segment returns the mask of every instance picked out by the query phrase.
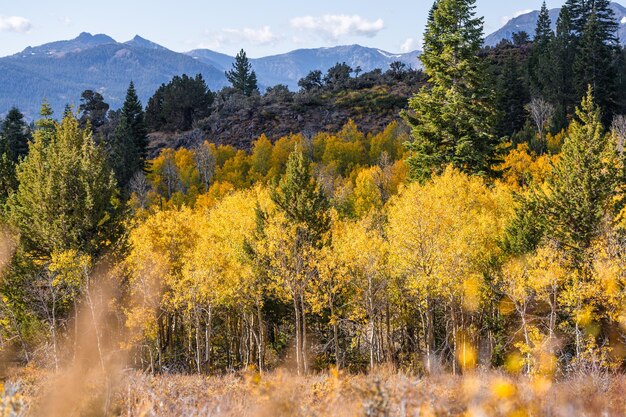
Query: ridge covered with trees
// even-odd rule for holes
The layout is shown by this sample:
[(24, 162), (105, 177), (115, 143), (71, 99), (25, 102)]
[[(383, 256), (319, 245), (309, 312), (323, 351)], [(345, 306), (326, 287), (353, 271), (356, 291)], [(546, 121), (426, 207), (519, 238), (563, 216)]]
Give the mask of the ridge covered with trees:
[[(227, 75), (233, 86), (216, 93), (209, 91), (202, 77), (179, 76), (157, 90), (144, 111), (131, 82), (123, 109), (104, 117), (107, 107), (97, 93), (85, 92), (78, 115), (69, 108), (58, 121), (44, 102), (39, 120), (29, 128), (15, 108), (2, 124), (0, 178), (7, 254), (0, 289), (0, 347), (16, 361), (60, 368), (81, 350), (80, 311), (106, 311), (90, 328), (97, 342), (96, 357), (104, 370), (109, 359), (102, 351), (124, 352), (126, 365), (153, 373), (222, 373), (252, 368), (261, 373), (291, 363), (299, 376), (329, 368), (349, 372), (373, 371), (383, 364), (423, 376), (443, 371), (470, 375), (475, 368), (494, 369), (546, 383), (559, 376), (623, 373), (626, 363), (626, 118), (620, 88), (623, 51), (615, 44), (615, 22), (606, 1), (567, 0), (553, 34), (544, 3), (533, 43), (523, 33), (493, 48), (483, 48), (483, 21), (475, 15), (474, 0), (436, 0), (430, 13), (424, 37), (423, 74), (395, 64), (387, 73), (360, 74), (340, 63), (324, 75), (316, 71), (301, 80), (299, 94), (278, 85), (261, 96), (243, 50)], [(325, 129), (282, 132), (232, 144), (216, 140), (215, 126), (247, 113), (243, 129), (274, 108), (287, 113), (298, 106), (370, 114), (402, 114), (382, 127), (367, 117), (347, 121), (335, 129), (339, 116)], [(155, 130), (183, 130), (197, 128), (177, 142), (150, 149)], [(397, 105), (393, 91), (413, 92), (406, 105)]]

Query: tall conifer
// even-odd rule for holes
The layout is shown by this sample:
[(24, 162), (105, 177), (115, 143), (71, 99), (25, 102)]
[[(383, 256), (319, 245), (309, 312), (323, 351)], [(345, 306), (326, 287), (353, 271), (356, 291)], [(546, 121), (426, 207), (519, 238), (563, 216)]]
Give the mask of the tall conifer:
[(495, 158), (495, 151), (498, 141), (494, 133), (495, 111), (492, 104), (492, 97), (485, 85), (486, 74), (484, 62), (478, 54), (482, 46), (483, 19), (475, 17), (475, 0), (438, 0), (433, 7), (424, 36), (424, 51), (420, 58), (431, 82), (409, 101), (409, 105), (412, 112), (406, 117), (412, 129), (413, 141), (408, 144), (411, 154), (407, 162), (413, 178), (422, 180), (429, 177), (433, 172), (439, 172), (450, 163), (468, 173), (489, 174)]

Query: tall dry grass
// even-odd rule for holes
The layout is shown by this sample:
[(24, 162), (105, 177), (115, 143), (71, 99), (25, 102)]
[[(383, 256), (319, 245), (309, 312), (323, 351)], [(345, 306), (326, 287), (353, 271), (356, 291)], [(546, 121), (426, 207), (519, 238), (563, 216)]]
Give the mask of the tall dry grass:
[[(483, 416), (550, 416), (555, 417), (588, 416), (616, 417), (626, 415), (626, 377), (618, 376), (594, 378), (581, 376), (556, 382), (540, 377), (513, 376), (491, 371), (477, 372), (464, 376), (442, 375), (418, 378), (383, 369), (368, 375), (353, 375), (331, 372), (307, 376), (297, 376), (289, 372), (278, 371), (261, 375), (253, 371), (223, 376), (177, 375), (153, 375), (127, 370), (117, 382), (110, 406), (105, 415), (97, 393), (78, 390), (74, 399), (67, 399), (75, 408), (66, 410), (67, 416), (195, 416), (256, 417), (301, 416), (334, 417)], [(48, 385), (58, 383), (57, 379), (42, 371), (22, 370), (11, 383), (11, 388), (5, 390), (0, 403), (0, 416), (47, 415), (50, 409), (34, 408), (50, 398)], [(92, 380), (86, 375), (83, 383), (87, 386), (99, 383), (98, 379)]]

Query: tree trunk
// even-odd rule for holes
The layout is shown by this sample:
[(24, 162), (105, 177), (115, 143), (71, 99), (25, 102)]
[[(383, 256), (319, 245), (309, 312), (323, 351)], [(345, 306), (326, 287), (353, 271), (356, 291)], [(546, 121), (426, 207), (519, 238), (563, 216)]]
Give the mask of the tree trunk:
[(331, 316), (333, 320), (333, 338), (335, 358), (335, 363), (337, 370), (341, 369), (340, 356), (339, 340), (338, 329), (338, 323), (334, 310), (334, 306), (331, 302)]
[(257, 300), (257, 310), (258, 332), (258, 362), (259, 372), (263, 372), (264, 366), (264, 347), (265, 345), (263, 327), (263, 319), (261, 302)]
[(300, 295), (301, 318), (302, 334), (301, 340), (302, 344), (301, 353), (304, 374), (308, 374), (308, 364), (306, 350), (307, 352), (306, 340), (307, 342), (306, 321), (305, 306), (304, 301), (304, 297), (302, 293)]
[(205, 361), (207, 365), (207, 369), (210, 373), (211, 367), (211, 361), (212, 357), (211, 353), (212, 349), (212, 309), (209, 304), (207, 311), (207, 320), (205, 330)]
[(293, 299), (294, 301), (295, 323), (296, 339), (295, 346), (297, 373), (300, 376), (302, 372), (301, 367), (302, 363), (301, 358), (301, 331), (300, 310), (299, 301), (296, 295)]

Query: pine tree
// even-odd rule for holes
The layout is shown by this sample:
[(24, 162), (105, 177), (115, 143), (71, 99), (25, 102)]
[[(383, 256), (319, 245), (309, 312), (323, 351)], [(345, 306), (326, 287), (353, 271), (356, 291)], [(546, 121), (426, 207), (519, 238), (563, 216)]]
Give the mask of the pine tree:
[(440, 0), (434, 5), (424, 37), (424, 51), (420, 58), (431, 83), (410, 100), (409, 105), (411, 112), (406, 118), (412, 129), (413, 141), (407, 144), (411, 154), (407, 161), (413, 178), (421, 180), (427, 178), (434, 172), (441, 172), (446, 165), (451, 164), (468, 173), (489, 174), (496, 158), (495, 151), (498, 141), (494, 133), (495, 111), (491, 102), (492, 98), (485, 86), (486, 73), (484, 63), (478, 54), (482, 46), (482, 19), (475, 17), (474, 0)]
[(541, 208), (546, 217), (546, 235), (555, 241), (568, 256), (574, 268), (583, 270), (590, 265), (590, 249), (594, 240), (600, 233), (601, 224), (615, 199), (619, 177), (619, 164), (617, 151), (610, 135), (606, 134), (601, 121), (599, 108), (594, 102), (592, 90), (590, 86), (588, 91), (576, 113), (577, 119), (572, 121), (568, 130), (566, 140), (559, 159), (548, 182), (548, 192), (541, 196)]
[(242, 49), (236, 57), (231, 70), (226, 72), (226, 76), (234, 89), (239, 91), (244, 95), (249, 96), (258, 91), (256, 73), (252, 70), (252, 66), (248, 59), (244, 50)]
[(0, 201), (4, 202), (9, 195), (17, 188), (17, 180), (15, 170), (16, 165), (28, 152), (28, 146), (30, 135), (22, 114), (17, 108), (13, 107), (9, 112), (4, 120), (0, 125)]
[(35, 122), (35, 126), (37, 131), (42, 131), (48, 134), (53, 134), (56, 128), (56, 122), (53, 117), (53, 111), (51, 107), (48, 102), (44, 100), (41, 106), (40, 111), (40, 118)]
[(610, 13), (602, 11), (600, 16), (594, 8), (589, 15), (581, 37), (578, 43), (578, 51), (574, 65), (574, 76), (575, 90), (578, 96), (583, 96), (587, 87), (590, 84), (594, 91), (596, 103), (603, 109), (605, 123), (609, 123), (616, 108), (615, 87), (616, 73), (615, 63), (618, 50), (615, 32), (617, 26), (611, 9), (607, 9)]
[(565, 5), (568, 10), (572, 24), (572, 34), (579, 39), (583, 37), (585, 29), (592, 14), (595, 14), (598, 21), (598, 24), (603, 37), (608, 40), (617, 41), (616, 36), (616, 32), (619, 27), (609, 0), (568, 0)]
[(572, 112), (576, 101), (573, 82), (573, 68), (576, 51), (575, 43), (575, 39), (572, 33), (572, 25), (569, 8), (564, 6), (561, 10), (558, 18), (556, 34), (551, 50), (552, 60), (552, 72), (549, 93), (547, 99), (555, 105), (555, 115), (553, 118), (553, 126), (554, 130), (559, 131), (567, 127), (568, 117)]
[(290, 156), (287, 163), (286, 172), (275, 191), (271, 195), (273, 201), (285, 214), (288, 220), (301, 227), (304, 239), (308, 244), (319, 245), (324, 234), (330, 229), (329, 204), (326, 196), (310, 173), (310, 163), (301, 150), (297, 148)]
[(551, 83), (550, 76), (552, 67), (551, 50), (552, 43), (554, 40), (554, 34), (551, 28), (551, 22), (548, 9), (544, 0), (540, 11), (536, 28), (533, 45), (528, 63), (529, 77), (531, 92), (534, 97), (538, 97), (547, 98), (548, 93)]
[(546, 2), (544, 1), (540, 10), (536, 27), (534, 39), (534, 43), (542, 47), (547, 47), (554, 34), (551, 28), (551, 20), (549, 15), (549, 11), (547, 7)]
[(79, 107), (80, 119), (81, 126), (84, 128), (89, 120), (93, 129), (96, 130), (106, 123), (107, 119), (107, 115), (110, 105), (104, 101), (103, 96), (99, 93), (92, 90), (85, 90), (81, 95), (81, 104)]
[(2, 152), (7, 151), (10, 159), (14, 162), (18, 162), (20, 158), (24, 157), (28, 152), (29, 133), (27, 124), (25, 123), (23, 114), (15, 107), (13, 106), (0, 126), (0, 132), (3, 150)]
[(588, 0), (567, 0), (563, 8), (567, 8), (571, 23), (571, 33), (577, 38), (581, 37), (587, 22)]
[(129, 86), (124, 104), (121, 113), (119, 124), (113, 136), (110, 146), (110, 159), (120, 189), (126, 190), (129, 183), (132, 178), (136, 173), (144, 170), (146, 161), (148, 141), (143, 109), (138, 97), (133, 83), (131, 82)]
[(107, 167), (105, 152), (94, 143), (90, 129), (83, 130), (74, 116), (68, 115), (55, 127), (54, 132), (42, 129), (36, 131), (27, 156), (17, 167), (18, 188), (8, 201), (9, 215), (12, 223), (20, 232), (20, 243), (25, 251), (34, 258), (46, 259), (53, 253), (72, 249), (86, 254), (95, 254), (102, 250), (113, 237), (115, 213), (115, 183), (111, 170)]
[(150, 131), (187, 131), (193, 129), (193, 123), (209, 115), (211, 105), (213, 101), (213, 94), (208, 88), (201, 74), (191, 77), (184, 74), (180, 76), (174, 76), (168, 84), (161, 85), (149, 100), (145, 113), (146, 124)]
[(496, 130), (498, 135), (503, 136), (510, 136), (524, 128), (527, 118), (527, 114), (525, 106), (530, 100), (530, 95), (523, 64), (525, 63), (521, 54), (510, 53), (505, 56), (503, 60), (495, 63), (494, 67), (499, 73), (495, 74), (496, 105), (501, 111)]

